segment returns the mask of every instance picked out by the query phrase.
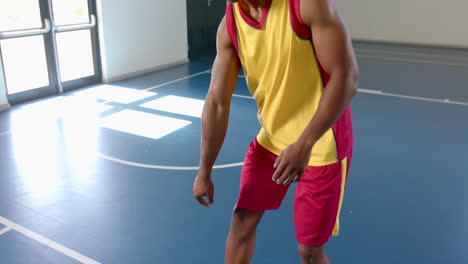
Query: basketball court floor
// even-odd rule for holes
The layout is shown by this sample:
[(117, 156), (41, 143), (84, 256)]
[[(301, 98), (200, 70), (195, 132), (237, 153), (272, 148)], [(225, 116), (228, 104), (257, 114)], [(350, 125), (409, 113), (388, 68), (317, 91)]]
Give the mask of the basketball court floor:
[[(187, 263), (223, 263), (225, 240), (229, 230), (231, 212), (236, 199), (242, 162), (249, 143), (259, 130), (255, 103), (249, 95), (242, 72), (233, 98), (228, 135), (213, 173), (215, 185), (215, 205), (209, 209), (201, 207), (192, 196), (192, 186), (198, 163), (201, 109), (209, 84), (213, 57), (117, 82), (89, 87), (58, 96), (14, 106), (10, 111), (0, 112), (0, 263), (16, 264), (23, 263), (107, 263), (111, 264), (148, 263), (164, 264)], [(352, 104), (355, 139), (355, 149), (341, 216), (342, 229), (340, 237), (331, 239), (327, 250), (333, 263), (354, 264), (393, 264), (397, 263), (454, 264), (468, 264), (468, 92), (468, 50), (463, 50), (355, 43), (361, 73), (360, 91), (354, 98)], [(252, 263), (299, 263), (293, 228), (291, 189), (280, 210), (266, 213), (258, 230), (257, 250)]]

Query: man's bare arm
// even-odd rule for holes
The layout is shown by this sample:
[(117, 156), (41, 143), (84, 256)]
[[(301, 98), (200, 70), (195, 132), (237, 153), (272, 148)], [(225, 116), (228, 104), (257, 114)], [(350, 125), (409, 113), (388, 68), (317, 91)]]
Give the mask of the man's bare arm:
[[(207, 206), (213, 202), (213, 193), (214, 191), (211, 179), (211, 172), (224, 140), (228, 126), (231, 98), (235, 88), (241, 66), (237, 56), (236, 51), (229, 37), (224, 18), (219, 25), (217, 36), (217, 55), (213, 66), (211, 82), (207, 97), (205, 103), (202, 116), (202, 134), (199, 173), (195, 182), (194, 189), (194, 195), (201, 204)], [(203, 198), (204, 195), (208, 198), (208, 204)]]
[(330, 79), (325, 89), (316, 113), (309, 125), (302, 135), (301, 140), (311, 146), (337, 121), (356, 92), (358, 87), (358, 67), (352, 46), (351, 39), (344, 23), (338, 12), (333, 0), (301, 0), (301, 16), (303, 20), (311, 29), (313, 42), (317, 57), (325, 71), (330, 74)]
[(300, 0), (300, 13), (303, 21), (310, 27), (312, 34), (312, 39), (317, 57), (325, 71), (330, 74), (330, 79), (325, 88), (317, 110), (311, 121), (301, 135), (295, 144), (288, 147), (278, 158), (275, 164), (276, 171), (272, 179), (280, 183), (289, 184), (295, 180), (300, 179), (309, 161), (311, 151), (316, 142), (322, 137), (325, 132), (331, 128), (341, 115), (358, 89), (358, 69), (350, 37), (345, 25), (338, 12), (333, 0)]

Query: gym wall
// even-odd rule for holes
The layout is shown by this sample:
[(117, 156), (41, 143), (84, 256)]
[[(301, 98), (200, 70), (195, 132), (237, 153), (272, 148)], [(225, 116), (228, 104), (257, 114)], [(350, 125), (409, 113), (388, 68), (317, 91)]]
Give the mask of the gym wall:
[(107, 82), (125, 78), (152, 71), (159, 68), (188, 61), (187, 26), (186, 1), (182, 0), (173, 1), (157, 0), (97, 0), (99, 23), (103, 81)]
[(390, 0), (336, 0), (338, 6), (350, 29), (353, 39), (358, 40), (385, 42), (390, 42), (414, 44), (449, 47), (461, 47), (468, 48), (468, 0)]

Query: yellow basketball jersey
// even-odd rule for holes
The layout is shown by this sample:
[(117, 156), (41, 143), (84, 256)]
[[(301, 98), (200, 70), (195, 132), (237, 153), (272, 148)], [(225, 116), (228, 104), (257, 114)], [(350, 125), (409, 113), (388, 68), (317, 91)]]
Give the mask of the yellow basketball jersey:
[[(296, 141), (310, 122), (318, 107), (324, 88), (323, 72), (317, 60), (311, 40), (299, 36), (292, 26), (297, 28), (297, 17), (294, 12), (294, 0), (267, 0), (261, 21), (257, 22), (244, 14), (238, 3), (228, 5), (227, 21), (228, 31), (236, 47), (245, 74), (248, 87), (258, 106), (258, 118), (262, 128), (257, 137), (258, 142), (264, 147), (278, 156), (285, 148)], [(345, 126), (337, 124), (323, 135), (313, 147), (309, 166), (322, 166), (332, 164), (340, 161), (340, 157), (346, 155), (350, 148), (352, 140), (352, 135), (351, 131), (339, 133), (341, 137), (348, 137), (340, 141), (342, 149), (339, 154), (337, 141), (334, 129), (346, 128), (350, 129), (350, 121), (349, 109), (347, 109), (345, 118), (340, 118), (341, 122), (349, 123)]]

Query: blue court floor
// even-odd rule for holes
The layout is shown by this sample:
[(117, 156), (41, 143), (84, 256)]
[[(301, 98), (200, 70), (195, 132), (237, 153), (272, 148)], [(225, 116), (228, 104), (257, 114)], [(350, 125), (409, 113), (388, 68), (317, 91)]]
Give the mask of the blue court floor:
[[(122, 264), (145, 263), (168, 264), (189, 263), (194, 264), (223, 263), (225, 240), (229, 230), (231, 212), (237, 196), (242, 161), (248, 145), (259, 130), (255, 102), (251, 99), (242, 74), (232, 101), (232, 109), (228, 134), (213, 174), (215, 185), (215, 205), (209, 209), (199, 206), (192, 196), (192, 186), (198, 162), (201, 108), (210, 82), (212, 57), (187, 64), (113, 83), (84, 88), (63, 95), (14, 106), (10, 111), (0, 112), (0, 263), (11, 264), (28, 263), (97, 263)], [(355, 43), (361, 71), (361, 88), (352, 103), (356, 144), (341, 217), (342, 228), (340, 237), (331, 239), (327, 249), (333, 264), (393, 264), (397, 263), (468, 264), (468, 50), (458, 50)], [(268, 212), (259, 227), (256, 253), (252, 263), (299, 263), (293, 227), (292, 207), (293, 189), (291, 189), (280, 210)]]

